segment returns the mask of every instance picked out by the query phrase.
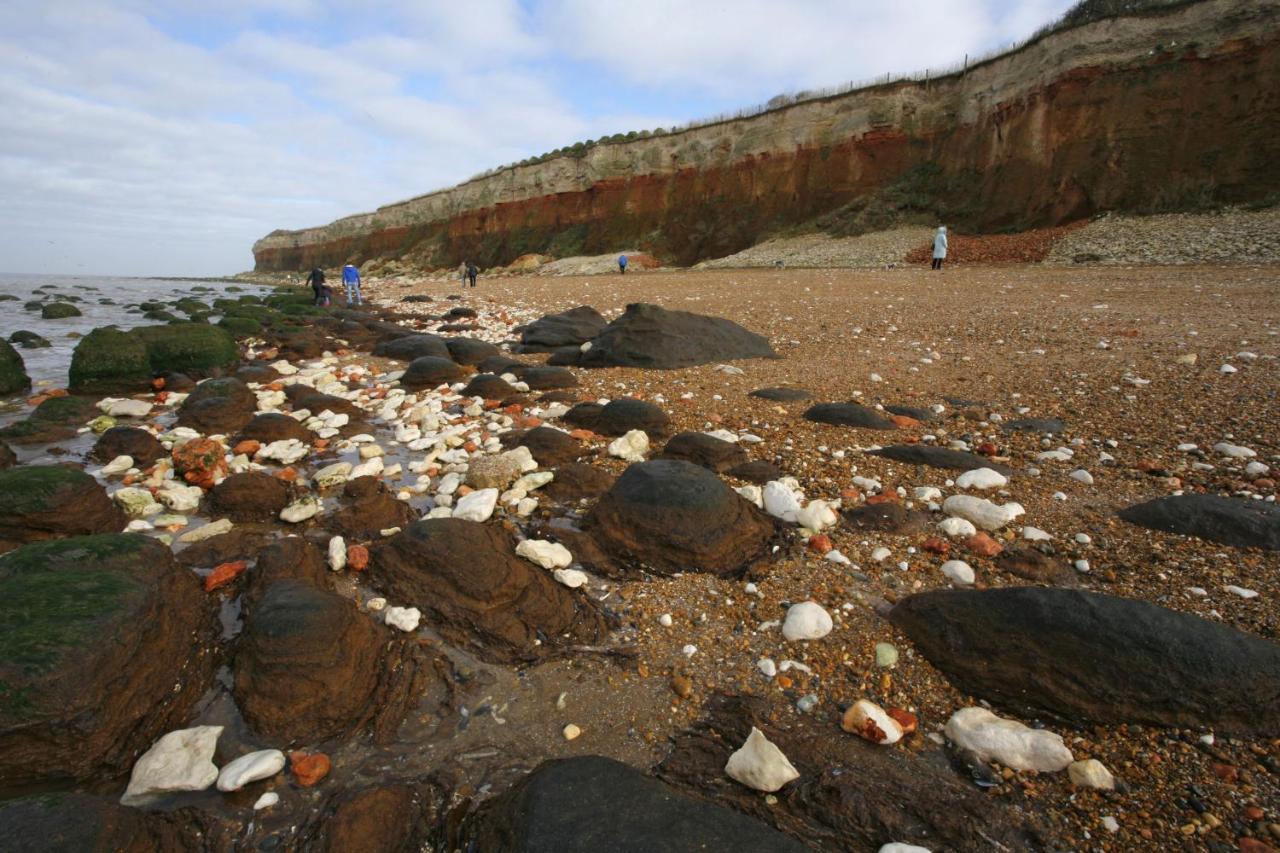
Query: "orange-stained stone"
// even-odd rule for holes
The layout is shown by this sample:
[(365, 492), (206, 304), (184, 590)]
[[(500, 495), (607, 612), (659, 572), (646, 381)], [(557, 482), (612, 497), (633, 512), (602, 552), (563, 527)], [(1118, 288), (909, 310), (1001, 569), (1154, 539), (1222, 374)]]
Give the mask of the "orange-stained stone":
[(329, 757), (323, 753), (309, 753), (301, 751), (294, 751), (289, 754), (290, 766), (295, 777), (300, 785), (304, 787), (313, 787), (329, 774), (331, 763)]
[(291, 467), (287, 467), (273, 475), (278, 479), (288, 482), (292, 482), (296, 481), (299, 475), (295, 469)]
[(261, 447), (261, 443), (257, 440), (249, 439), (241, 441), (235, 445), (232, 451), (235, 455), (243, 454), (249, 456), (255, 455)]
[(205, 592), (211, 592), (230, 583), (247, 569), (249, 561), (242, 560), (219, 564), (204, 580), (204, 588)]
[(822, 534), (818, 534), (811, 537), (807, 540), (806, 545), (810, 550), (820, 554), (826, 554), (832, 550), (834, 546), (829, 536)]
[(570, 437), (582, 441), (591, 441), (596, 439), (596, 434), (589, 430), (583, 429), (576, 429), (569, 432)]
[(899, 503), (899, 497), (896, 491), (888, 491), (883, 493), (871, 496), (866, 499), (866, 504)]
[(918, 724), (918, 720), (916, 716), (903, 709), (895, 707), (887, 708), (886, 713), (899, 724), (902, 729), (904, 735), (909, 735), (916, 731)]
[(1001, 545), (997, 542), (985, 532), (979, 532), (968, 538), (965, 542), (966, 547), (972, 552), (981, 556), (992, 557), (1001, 553), (1003, 549)]
[(362, 545), (349, 545), (347, 551), (347, 565), (354, 570), (358, 571), (362, 571), (368, 567), (370, 556), (368, 548)]
[(890, 414), (890, 419), (899, 429), (910, 429), (920, 427), (922, 423), (918, 420), (904, 415)]

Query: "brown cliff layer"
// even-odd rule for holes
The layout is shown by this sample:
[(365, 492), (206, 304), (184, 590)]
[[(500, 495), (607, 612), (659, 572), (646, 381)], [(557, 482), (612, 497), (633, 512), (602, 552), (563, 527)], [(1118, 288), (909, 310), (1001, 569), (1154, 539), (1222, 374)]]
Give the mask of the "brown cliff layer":
[(1054, 34), (959, 74), (933, 81), (879, 86), (651, 139), (596, 146), (585, 155), (514, 168), (446, 190), (304, 231), (272, 233), (254, 246), (257, 270), (286, 270), (405, 255), (427, 266), (454, 265), (463, 255), (486, 265), (505, 263), (528, 251), (564, 255), (602, 253), (634, 245), (681, 265), (738, 251), (787, 226), (818, 220), (833, 230), (852, 230), (902, 212), (941, 217), (961, 229), (988, 231), (1054, 225), (1106, 210), (1174, 210), (1207, 203), (1251, 203), (1275, 199), (1280, 183), (1280, 3), (1245, 0), (1205, 0), (1162, 13), (1107, 20)]

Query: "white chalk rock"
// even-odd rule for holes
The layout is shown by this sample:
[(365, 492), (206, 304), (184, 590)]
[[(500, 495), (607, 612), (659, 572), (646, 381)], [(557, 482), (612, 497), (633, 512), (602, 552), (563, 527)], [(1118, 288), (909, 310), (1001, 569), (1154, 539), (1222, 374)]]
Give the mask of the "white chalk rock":
[(233, 523), (228, 519), (220, 519), (220, 520), (207, 524), (183, 534), (178, 541), (185, 544), (201, 541), (230, 531), (233, 527)]
[(344, 538), (340, 536), (334, 536), (329, 540), (328, 547), (328, 565), (332, 571), (340, 571), (346, 566), (347, 560), (347, 547)]
[(871, 555), (871, 559), (876, 562), (882, 562), (887, 559), (892, 555), (892, 551), (888, 548), (883, 546), (879, 546), (872, 551)]
[(766, 513), (781, 520), (796, 524), (801, 507), (793, 491), (786, 485), (779, 481), (770, 481), (764, 486), (762, 494), (763, 507)]
[(974, 570), (964, 561), (956, 560), (948, 560), (941, 565), (941, 572), (957, 586), (971, 586), (975, 580)]
[(833, 628), (833, 620), (827, 611), (815, 601), (805, 601), (793, 605), (789, 608), (782, 627), (784, 638), (789, 641), (820, 639), (830, 633)]
[(320, 469), (314, 474), (313, 479), (318, 488), (326, 488), (343, 483), (348, 479), (353, 467), (351, 463), (345, 462), (339, 462)]
[(304, 496), (284, 508), (279, 514), (281, 520), (291, 523), (299, 523), (315, 516), (320, 512), (321, 506), (320, 502), (313, 496)]
[(968, 520), (978, 527), (992, 531), (998, 530), (1026, 512), (1021, 505), (1014, 502), (997, 505), (988, 500), (967, 495), (954, 495), (946, 499), (943, 504), (943, 511), (949, 515)]
[(112, 476), (126, 472), (134, 466), (134, 461), (132, 457), (128, 455), (122, 455), (116, 457), (107, 464), (103, 466), (100, 473), (104, 476)]
[(1031, 526), (1024, 526), (1022, 529), (1022, 538), (1028, 541), (1047, 541), (1053, 538), (1051, 534), (1041, 529)]
[(1015, 770), (1035, 770), (1039, 772), (1058, 772), (1072, 763), (1073, 757), (1060, 735), (1048, 731), (1032, 729), (1014, 720), (1003, 719), (982, 707), (968, 707), (955, 712), (948, 721), (945, 728), (946, 736), (962, 747), (971, 750), (983, 761), (996, 761)]
[(1113, 776), (1107, 768), (1096, 758), (1072, 762), (1068, 767), (1068, 775), (1071, 783), (1077, 786), (1111, 790), (1115, 789), (1115, 781)]
[(752, 789), (764, 792), (773, 792), (799, 777), (799, 773), (777, 746), (773, 744), (757, 728), (753, 727), (743, 746), (731, 755), (725, 767), (726, 774), (736, 781)]
[(762, 658), (757, 661), (756, 667), (766, 678), (772, 678), (776, 676), (778, 671), (776, 663), (771, 658)]
[(418, 629), (421, 619), (421, 611), (415, 607), (403, 607), (394, 606), (385, 608), (384, 615), (385, 624), (405, 632), (412, 632)]
[(584, 572), (574, 569), (558, 569), (553, 572), (553, 577), (556, 581), (569, 588), (576, 589), (581, 587), (587, 583), (588, 577)]
[(272, 442), (261, 447), (255, 454), (255, 460), (274, 460), (286, 465), (291, 464), (305, 457), (310, 451), (310, 447), (297, 439), (287, 439)]
[(957, 487), (963, 489), (974, 489), (985, 490), (1001, 488), (1008, 484), (1008, 478), (991, 468), (984, 467), (964, 472), (954, 480)]
[(125, 487), (116, 491), (112, 496), (117, 505), (131, 518), (142, 518), (148, 515), (156, 514), (162, 508), (157, 503), (149, 490), (136, 487)]
[(1226, 442), (1220, 442), (1212, 446), (1214, 451), (1225, 457), (1241, 459), (1246, 458), (1252, 458), (1257, 455), (1255, 451), (1246, 447)]
[(969, 521), (965, 519), (957, 517), (952, 517), (944, 520), (938, 524), (939, 529), (945, 534), (951, 538), (970, 537), (976, 534), (977, 530), (975, 526)]
[(1086, 469), (1077, 469), (1069, 473), (1069, 477), (1085, 485), (1091, 485), (1095, 482), (1093, 476)]
[(378, 476), (383, 472), (385, 465), (384, 461), (382, 457), (374, 457), (351, 468), (348, 475), (348, 479), (354, 479), (366, 476)]
[(223, 726), (199, 726), (167, 733), (158, 740), (135, 762), (127, 789), (120, 801), (122, 805), (133, 806), (142, 805), (168, 793), (206, 790), (218, 780), (218, 769), (212, 761)]
[(174, 512), (181, 513), (191, 513), (197, 509), (204, 494), (203, 490), (198, 486), (184, 485), (176, 481), (166, 481), (156, 496), (159, 502)]
[(259, 797), (252, 806), (254, 811), (272, 807), (278, 804), (280, 800), (279, 795), (274, 792), (266, 792)]
[(813, 500), (797, 513), (796, 520), (802, 527), (817, 532), (836, 524), (838, 520), (837, 514), (825, 500)]
[(217, 777), (216, 786), (219, 791), (226, 792), (236, 791), (253, 782), (269, 778), (282, 770), (285, 763), (285, 755), (281, 750), (268, 749), (249, 753), (233, 760), (222, 768)]
[(608, 453), (612, 456), (631, 462), (643, 462), (649, 449), (649, 440), (647, 434), (640, 430), (632, 430), (612, 442), (608, 447)]
[(516, 554), (548, 570), (568, 568), (572, 561), (572, 555), (564, 545), (544, 540), (525, 539), (516, 546)]
[(880, 706), (866, 699), (861, 699), (851, 705), (842, 718), (841, 725), (845, 730), (856, 734), (871, 742), (884, 745), (890, 745), (902, 740), (903, 732), (901, 725), (895, 720)]
[[(1254, 461), (1247, 464), (1245, 468), (1246, 474), (1253, 477), (1260, 477), (1266, 475), (1270, 470), (1267, 464), (1258, 461)], [(102, 469), (106, 474), (106, 468)]]
[(915, 845), (899, 842), (893, 842), (882, 845), (876, 853), (931, 853), (931, 849)]
[(97, 407), (107, 415), (113, 417), (145, 418), (150, 412), (153, 406), (150, 402), (138, 400), (117, 398), (105, 398), (97, 403)]
[(496, 507), (499, 491), (495, 488), (476, 490), (464, 496), (458, 500), (452, 512), (452, 517), (477, 522), (484, 522), (491, 517)]
[(942, 496), (941, 490), (936, 487), (930, 486), (914, 487), (913, 492), (914, 498), (919, 501), (928, 502), (939, 500)]

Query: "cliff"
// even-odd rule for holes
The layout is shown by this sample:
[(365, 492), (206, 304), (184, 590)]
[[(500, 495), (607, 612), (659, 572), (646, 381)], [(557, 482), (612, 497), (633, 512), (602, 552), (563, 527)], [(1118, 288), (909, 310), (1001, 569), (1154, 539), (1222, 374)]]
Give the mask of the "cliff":
[(862, 231), (906, 216), (941, 217), (960, 230), (995, 231), (1054, 225), (1106, 211), (1170, 211), (1208, 204), (1275, 202), (1280, 189), (1280, 3), (1275, 0), (1202, 0), (1162, 10), (1104, 20), (1044, 36), (1016, 50), (938, 80), (886, 84), (785, 106), (753, 116), (631, 141), (596, 145), (579, 154), (520, 166), (316, 228), (273, 232), (253, 246), (257, 271), (288, 270), (405, 256), (426, 267), (455, 265), (464, 255), (484, 265), (503, 264), (528, 251), (560, 256), (606, 252), (633, 245), (679, 265), (736, 252), (787, 226), (814, 222), (836, 233)]

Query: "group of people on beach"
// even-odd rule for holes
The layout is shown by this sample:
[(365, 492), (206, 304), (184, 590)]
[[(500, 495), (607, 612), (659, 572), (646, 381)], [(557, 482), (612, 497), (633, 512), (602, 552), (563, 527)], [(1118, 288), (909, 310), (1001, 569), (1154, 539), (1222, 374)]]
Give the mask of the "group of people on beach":
[[(348, 263), (342, 268), (342, 279), (348, 305), (362, 305), (361, 282), (359, 270), (355, 265)], [(323, 307), (331, 306), (332, 290), (327, 286), (324, 270), (317, 266), (311, 272), (306, 280), (306, 284), (311, 287), (315, 295), (315, 305)], [(947, 255), (948, 245), (947, 228), (939, 225), (933, 238), (931, 270), (940, 270)], [(459, 276), (462, 287), (475, 287), (479, 271), (475, 264), (465, 259), (459, 267)], [(625, 274), (628, 266), (628, 257), (624, 253), (618, 257), (618, 266), (620, 274)]]

